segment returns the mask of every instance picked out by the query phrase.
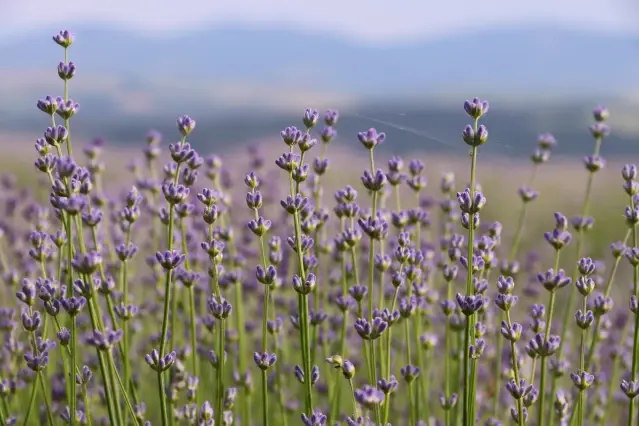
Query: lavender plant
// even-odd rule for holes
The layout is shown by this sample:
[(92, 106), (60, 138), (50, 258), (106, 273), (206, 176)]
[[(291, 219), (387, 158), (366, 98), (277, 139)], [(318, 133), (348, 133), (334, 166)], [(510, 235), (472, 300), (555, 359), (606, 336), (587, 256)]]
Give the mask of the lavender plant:
[[(244, 158), (248, 164), (226, 164), (217, 156), (202, 157), (190, 144), (197, 135), (195, 120), (186, 114), (176, 120), (178, 139), (163, 153), (162, 136), (151, 130), (129, 181), (107, 179), (101, 139), (84, 147), (84, 157), (73, 155), (70, 126), (80, 106), (69, 98), (69, 84), (77, 69), (68, 59), (75, 35), (63, 30), (52, 38), (65, 52), (57, 71), (63, 82), (63, 97), (45, 96), (36, 107), (50, 117), (50, 125), (36, 142), (35, 168), (43, 173), (45, 198), (38, 199), (8, 175), (2, 179), (0, 201), (6, 213), (0, 228), (0, 273), (4, 285), (0, 322), (3, 343), (0, 353), (0, 424), (177, 425), (428, 425), (575, 424), (580, 425), (635, 424), (639, 361), (639, 188), (636, 165), (623, 166), (620, 193), (628, 200), (622, 216), (626, 230), (611, 246), (611, 259), (598, 259), (587, 232), (597, 232), (590, 214), (596, 176), (606, 165), (599, 152), (609, 131), (607, 109), (597, 106), (590, 132), (595, 141), (594, 153), (583, 160), (588, 176), (583, 203), (573, 220), (555, 211), (553, 229), (544, 233), (530, 219), (532, 202), (546, 196), (533, 188), (557, 141), (548, 133), (540, 135), (531, 158), (530, 176), (514, 195), (522, 202), (512, 228), (506, 225), (514, 206), (491, 208), (478, 181), (488, 173), (478, 167), (480, 147), (488, 142), (488, 130), (480, 121), (489, 111), (489, 102), (475, 98), (462, 105), (472, 122), (462, 130), (461, 141), (469, 147), (468, 184), (456, 192), (456, 174), (444, 173), (437, 192), (428, 191), (427, 164), (420, 159), (389, 158), (383, 171), (377, 149), (387, 136), (373, 128), (347, 137), (337, 137), (338, 111), (305, 110), (299, 128), (291, 126), (279, 133), (286, 151), (272, 161), (254, 146)], [(329, 168), (328, 145), (350, 141), (368, 157), (359, 182), (344, 182), (345, 173)], [(617, 284), (627, 277), (633, 283), (628, 291)], [(536, 254), (535, 248), (550, 247), (549, 257)], [(259, 375), (259, 391), (254, 395), (253, 376)], [(581, 294), (579, 308), (574, 307), (575, 292)], [(235, 186), (239, 176), (247, 189)]]

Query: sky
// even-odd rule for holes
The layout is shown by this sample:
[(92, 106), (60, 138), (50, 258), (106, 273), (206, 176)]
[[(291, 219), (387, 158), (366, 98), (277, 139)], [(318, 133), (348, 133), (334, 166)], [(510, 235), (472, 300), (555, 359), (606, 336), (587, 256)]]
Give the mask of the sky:
[(35, 29), (57, 25), (61, 27), (97, 23), (122, 26), (131, 29), (163, 36), (217, 24), (263, 26), (286, 25), (292, 28), (317, 32), (332, 32), (357, 41), (376, 44), (437, 37), (466, 31), (481, 30), (493, 26), (514, 26), (525, 24), (559, 25), (564, 27), (623, 34), (639, 34), (639, 0), (425, 0), (324, 0), (317, 2), (301, 0), (179, 0), (65, 0), (61, 2), (46, 0), (0, 0), (0, 15), (3, 23), (0, 34), (4, 40)]

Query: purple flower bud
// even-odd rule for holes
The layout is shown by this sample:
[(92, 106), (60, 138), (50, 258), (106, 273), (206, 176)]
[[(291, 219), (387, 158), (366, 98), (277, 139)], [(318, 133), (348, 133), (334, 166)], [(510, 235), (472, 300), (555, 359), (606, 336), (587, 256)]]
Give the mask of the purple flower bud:
[(620, 387), (621, 389), (627, 397), (631, 400), (633, 400), (639, 393), (639, 382), (635, 381), (632, 381), (622, 380)]
[(595, 139), (602, 139), (609, 135), (610, 133), (610, 127), (606, 124), (602, 122), (598, 122), (589, 127), (590, 132)]
[(489, 111), (489, 105), (488, 101), (482, 100), (478, 98), (474, 98), (471, 100), (466, 100), (464, 103), (464, 109), (467, 114), (472, 118), (477, 120)]
[(537, 279), (539, 283), (543, 285), (545, 289), (551, 292), (566, 286), (572, 282), (571, 278), (566, 276), (564, 270), (560, 269), (557, 273), (552, 269), (550, 269), (544, 274), (541, 273), (537, 274)]
[(601, 105), (598, 105), (593, 111), (593, 116), (596, 122), (601, 122), (606, 121), (609, 116), (609, 112), (607, 108)]
[(226, 300), (222, 296), (219, 300), (215, 295), (209, 297), (207, 304), (209, 310), (214, 317), (218, 319), (226, 319), (230, 314), (232, 310), (232, 305)]
[(69, 298), (64, 298), (60, 300), (60, 302), (63, 308), (69, 315), (69, 316), (73, 317), (79, 314), (85, 305), (87, 301), (85, 297), (77, 297), (73, 296)]
[(448, 399), (445, 395), (441, 394), (440, 393), (439, 400), (440, 404), (443, 410), (445, 411), (449, 411), (454, 407), (455, 407), (458, 397), (457, 393), (452, 393)]
[(56, 112), (63, 120), (68, 120), (74, 116), (77, 112), (80, 106), (78, 103), (70, 99), (60, 103)]
[(311, 293), (315, 289), (316, 285), (316, 277), (313, 273), (309, 273), (304, 281), (297, 275), (293, 275), (292, 282), (293, 287), (297, 293), (303, 295), (307, 295)]
[(66, 128), (60, 124), (55, 127), (47, 127), (44, 133), (44, 138), (47, 143), (52, 146), (56, 147), (60, 145), (68, 140), (69, 134)]
[(600, 156), (585, 156), (583, 160), (585, 168), (592, 173), (596, 172), (604, 168), (606, 164), (606, 162), (604, 158)]
[(594, 315), (592, 311), (588, 309), (585, 313), (580, 309), (576, 311), (575, 317), (577, 326), (583, 330), (587, 330), (591, 326), (594, 321)]
[(303, 118), (303, 123), (305, 127), (309, 130), (314, 127), (317, 123), (319, 118), (319, 112), (310, 108), (307, 108), (304, 113)]
[(196, 123), (190, 116), (185, 115), (178, 118), (176, 122), (179, 131), (183, 137), (187, 136), (192, 132), (195, 127)]
[(56, 34), (52, 37), (53, 41), (59, 45), (66, 49), (67, 48), (71, 46), (74, 40), (75, 36), (74, 34), (67, 30), (61, 30)]
[(469, 346), (469, 357), (474, 360), (481, 358), (485, 349), (486, 345), (485, 340), (480, 338), (481, 339), (476, 339), (474, 344)]
[(625, 256), (629, 263), (634, 267), (638, 266), (639, 264), (639, 248), (635, 247), (631, 248), (630, 248), (625, 251)]
[(175, 363), (176, 357), (176, 353), (177, 352), (173, 351), (161, 357), (159, 351), (155, 349), (153, 349), (150, 354), (145, 355), (145, 360), (150, 367), (157, 372), (163, 372), (167, 370)]
[(537, 333), (533, 339), (530, 343), (532, 347), (536, 350), (539, 356), (544, 357), (548, 357), (556, 352), (560, 345), (560, 340), (559, 336), (551, 335), (546, 339), (544, 333)]
[(488, 130), (483, 124), (478, 127), (476, 133), (472, 126), (468, 125), (465, 126), (462, 132), (462, 138), (464, 142), (468, 145), (472, 147), (478, 147), (482, 145), (487, 141), (488, 137)]
[(509, 324), (505, 321), (502, 321), (501, 324), (500, 331), (503, 337), (512, 342), (517, 342), (521, 338), (521, 334), (523, 330), (523, 328), (520, 324), (516, 323)]
[(265, 352), (263, 353), (255, 352), (253, 358), (255, 363), (261, 370), (265, 371), (275, 364), (277, 357), (275, 353), (271, 353)]
[[(63, 101), (63, 99), (59, 97), (55, 98), (51, 96), (46, 96), (46, 97), (37, 101), (37, 108), (41, 111), (48, 115), (52, 116), (57, 112), (58, 108)], [(42, 139), (38, 139), (37, 145), (42, 146)]]
[(495, 304), (503, 311), (507, 312), (516, 304), (518, 300), (518, 296), (510, 294), (504, 294), (500, 293), (496, 295)]
[(528, 413), (526, 407), (524, 407), (522, 411), (522, 415), (523, 419), (519, 419), (519, 412), (513, 407), (511, 407), (510, 413), (512, 418), (515, 423), (516, 424), (521, 425), (526, 424), (528, 417)]
[(593, 383), (595, 378), (592, 374), (578, 369), (576, 373), (571, 373), (570, 376), (571, 379), (576, 388), (582, 391), (588, 389)]
[(183, 263), (186, 258), (186, 255), (180, 253), (176, 250), (172, 250), (170, 251), (160, 252), (156, 252), (155, 256), (159, 264), (166, 270), (171, 270), (175, 269)]
[(594, 291), (595, 287), (595, 283), (594, 279), (584, 276), (580, 276), (575, 282), (576, 287), (582, 296), (586, 297)]
[(539, 147), (543, 150), (550, 150), (556, 146), (557, 142), (555, 138), (552, 134), (548, 133), (543, 133), (545, 134), (540, 134), (538, 137), (538, 143)]
[(32, 353), (34, 352), (28, 352), (24, 354), (24, 358), (26, 362), (28, 368), (35, 372), (42, 371), (47, 365), (49, 361), (49, 357), (48, 352), (44, 352), (37, 354)]
[(538, 198), (539, 193), (533, 189), (531, 188), (526, 187), (523, 187), (519, 188), (518, 193), (522, 202), (526, 203), (534, 200)]
[(369, 409), (374, 409), (375, 406), (379, 406), (384, 402), (385, 396), (384, 392), (370, 385), (366, 385), (361, 388), (355, 390), (354, 395), (357, 402), (363, 406)]
[(377, 169), (373, 175), (369, 170), (365, 170), (361, 176), (361, 180), (365, 188), (369, 190), (374, 192), (379, 191), (385, 186), (386, 182), (386, 175), (381, 169)]
[(105, 328), (106, 329), (102, 332), (98, 330), (93, 330), (93, 333), (87, 339), (87, 343), (95, 347), (99, 350), (104, 351), (110, 350), (114, 345), (121, 341), (123, 334), (122, 330), (118, 330), (116, 331)]
[(305, 133), (302, 137), (298, 143), (299, 148), (301, 153), (304, 153), (310, 150), (317, 144), (317, 140), (311, 137), (309, 133)]
[(409, 365), (405, 366), (400, 369), (400, 372), (405, 381), (409, 384), (413, 382), (419, 375), (420, 371), (419, 367), (415, 366), (409, 364)]
[(367, 149), (371, 150), (385, 141), (386, 137), (386, 133), (378, 133), (376, 129), (372, 128), (365, 132), (359, 132), (358, 135), (359, 142)]
[(264, 218), (260, 216), (257, 220), (253, 219), (247, 223), (248, 228), (257, 236), (262, 236), (266, 234), (271, 227), (272, 223), (271, 221)]
[(40, 326), (42, 322), (40, 313), (37, 311), (33, 311), (31, 314), (28, 309), (23, 309), (21, 313), (21, 321), (24, 328), (27, 332), (33, 332), (37, 330)]
[(597, 294), (594, 298), (592, 304), (592, 308), (594, 312), (595, 316), (600, 317), (605, 314), (611, 311), (614, 305), (613, 299), (609, 297), (605, 297), (601, 294)]
[(542, 164), (547, 162), (550, 158), (551, 154), (550, 150), (538, 149), (536, 149), (531, 156), (531, 161), (535, 164)]
[(471, 196), (470, 189), (466, 189), (462, 192), (457, 192), (457, 198), (460, 209), (462, 212), (472, 214), (479, 213), (486, 203), (486, 199), (481, 192), (474, 192)]
[(273, 284), (277, 277), (277, 272), (274, 266), (270, 265), (265, 269), (259, 264), (256, 269), (256, 279), (261, 283), (267, 285)]
[(177, 185), (172, 182), (168, 182), (162, 185), (162, 191), (166, 200), (169, 204), (174, 205), (178, 204), (184, 201), (189, 195), (190, 189), (181, 184), (177, 184)]

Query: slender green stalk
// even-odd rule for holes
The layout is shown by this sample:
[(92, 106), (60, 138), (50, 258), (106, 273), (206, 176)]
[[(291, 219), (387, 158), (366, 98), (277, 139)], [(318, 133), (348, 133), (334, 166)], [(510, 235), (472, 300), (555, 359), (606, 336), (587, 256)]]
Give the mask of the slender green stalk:
[[(406, 344), (406, 365), (411, 364), (410, 336), (410, 331), (409, 318), (405, 318), (403, 322), (404, 322), (404, 328)], [(410, 424), (413, 425), (416, 421), (416, 411), (417, 409), (413, 394), (412, 384), (410, 383), (408, 384), (409, 402)]]
[[(89, 402), (87, 386), (83, 384), (82, 390), (85, 412), (86, 417), (88, 426), (92, 426), (92, 418), (90, 406)], [(135, 420), (135, 416), (134, 415), (134, 421), (137, 421)]]
[[(269, 316), (270, 284), (264, 284), (263, 316), (262, 327), (262, 353), (266, 353), (268, 348), (268, 335), (267, 324)], [(263, 420), (263, 425), (268, 426), (269, 424), (268, 407), (268, 386), (267, 369), (261, 369), (262, 387)], [(264, 240), (264, 235), (259, 235), (259, 246), (261, 261), (261, 265), (266, 271), (267, 267), (267, 261)], [(255, 221), (259, 220), (259, 208), (253, 208)], [(251, 191), (255, 194), (255, 188)]]
[(433, 349), (431, 348), (427, 350), (426, 355), (424, 362), (423, 383), (424, 383), (423, 390), (423, 402), (425, 400), (426, 410), (423, 417), (427, 419), (430, 418), (431, 409), (430, 386), (432, 358)]
[(222, 424), (224, 393), (224, 381), (226, 357), (225, 350), (225, 329), (224, 320), (219, 320), (218, 347), (218, 361), (217, 384), (217, 401), (216, 414), (217, 424)]
[(355, 397), (355, 393), (354, 388), (353, 381), (352, 379), (348, 379), (351, 394), (353, 403), (354, 417), (357, 418), (361, 415), (360, 414), (357, 401)]
[[(372, 322), (373, 318), (374, 282), (375, 284), (375, 239), (371, 236), (369, 240), (370, 242), (368, 264), (369, 268), (368, 275), (368, 313), (369, 321)], [(370, 376), (369, 379), (371, 384), (376, 384), (377, 380), (377, 368), (373, 360), (374, 344), (371, 340), (371, 357), (367, 358), (367, 362)], [(371, 191), (371, 219), (377, 219), (377, 207), (378, 195), (377, 191)], [(374, 155), (373, 147), (369, 151), (370, 173), (375, 174)], [(383, 294), (379, 296), (382, 301)], [(383, 293), (383, 291), (380, 287), (380, 291)], [(378, 424), (380, 419), (377, 419)]]
[[(470, 402), (472, 395), (470, 395), (470, 382), (469, 373), (471, 361), (470, 356), (470, 346), (472, 343), (471, 334), (474, 329), (475, 318), (473, 314), (467, 317), (466, 326), (466, 336), (464, 361), (463, 386), (464, 390), (463, 399), (463, 425), (470, 426), (475, 422), (474, 415), (470, 410), (471, 405)], [(468, 267), (466, 285), (466, 295), (469, 296), (473, 294), (473, 272), (472, 268), (473, 262), (473, 256), (474, 234), (473, 218), (471, 214), (469, 220), (467, 250)], [(470, 181), (470, 186), (469, 190), (471, 200), (473, 200), (475, 195), (476, 177), (476, 167), (478, 150), (476, 146), (473, 146), (471, 152)], [(474, 127), (475, 133), (477, 132), (478, 120), (475, 120)]]
[[(244, 316), (244, 310), (243, 285), (235, 285), (234, 287), (236, 329), (238, 330), (238, 364), (240, 372), (244, 373), (248, 371), (247, 352), (246, 348), (247, 340)], [(252, 424), (251, 418), (252, 414), (251, 405), (251, 393), (248, 386), (242, 385), (241, 409), (242, 413), (242, 423), (246, 419), (247, 424)], [(227, 243), (229, 254), (231, 259), (235, 258), (237, 251), (232, 238)], [(214, 187), (217, 191), (222, 192), (222, 190), (218, 174), (216, 174), (212, 181)], [(218, 219), (222, 228), (226, 228), (226, 217), (227, 214), (221, 214)], [(212, 239), (212, 227), (209, 227), (209, 239)]]
[(31, 393), (29, 399), (29, 403), (26, 411), (25, 418), (23, 424), (23, 426), (27, 426), (29, 423), (30, 416), (34, 405), (35, 405), (35, 401), (37, 393), (37, 380), (34, 378), (32, 385), (32, 388)]
[(162, 372), (158, 370), (157, 374), (158, 378), (158, 391), (160, 398), (160, 409), (161, 413), (162, 425), (168, 425), (168, 417), (169, 417), (167, 409), (167, 404), (165, 396), (165, 391), (164, 376)]
[[(451, 386), (452, 376), (451, 367), (452, 347), (451, 340), (452, 334), (450, 320), (450, 315), (446, 315), (445, 328), (445, 355), (444, 360), (445, 380), (444, 384), (445, 390), (445, 397), (448, 402), (451, 394)], [(451, 426), (451, 408), (444, 408), (445, 426)], [(447, 300), (451, 300), (452, 296), (452, 289), (451, 282), (447, 281)]]
[[(375, 404), (374, 414), (375, 416), (375, 420), (377, 425), (381, 424), (381, 419), (380, 406), (379, 404)], [(370, 340), (370, 345), (371, 359), (374, 366), (376, 362), (375, 348), (374, 346), (375, 340)], [(387, 399), (388, 395), (383, 402), (388, 403)]]
[[(585, 417), (585, 406), (587, 394), (586, 390), (581, 389), (579, 390), (578, 413), (578, 425), (583, 426)], [(585, 371), (585, 355), (586, 347), (587, 329), (582, 329), (581, 333), (580, 352), (580, 369), (582, 372)], [(587, 296), (584, 296), (583, 300), (582, 311), (585, 314), (587, 311)]]
[[(639, 357), (638, 353), (639, 349), (639, 314), (634, 313), (635, 321), (633, 339), (633, 353), (631, 371), (631, 380), (636, 380), (639, 367)], [(635, 297), (639, 297), (639, 265), (635, 265), (633, 268), (633, 284)], [(635, 414), (635, 398), (629, 399), (628, 426), (633, 425)], [(639, 248), (639, 235), (637, 232), (637, 226), (633, 225), (631, 229), (632, 233), (633, 247)], [(634, 200), (631, 199), (632, 208), (635, 208), (634, 204)]]
[[(300, 340), (302, 351), (303, 368), (304, 372), (305, 398), (305, 411), (308, 416), (312, 415), (313, 409), (311, 376), (309, 334), (308, 302), (307, 295), (298, 295), (298, 303), (300, 311)], [(296, 251), (298, 267), (298, 271), (302, 280), (306, 280), (306, 276), (301, 245), (301, 239), (302, 235), (300, 221), (299, 212), (295, 211), (293, 215), (296, 244)], [(291, 188), (291, 196), (294, 197), (299, 193), (299, 183), (294, 183), (291, 171), (289, 174), (289, 180)], [(302, 153), (300, 164), (304, 163), (303, 162), (304, 157)]]
[[(72, 414), (72, 417), (75, 417), (76, 404), (77, 398), (77, 389), (75, 383), (75, 376), (73, 372), (77, 369), (77, 329), (76, 320), (75, 316), (71, 316), (70, 321), (71, 325), (70, 328), (71, 342), (70, 340), (71, 360), (70, 368), (71, 372), (70, 375), (72, 384), (71, 387), (72, 399), (70, 402), (70, 410)], [(107, 379), (103, 376), (105, 380)]]
[[(340, 374), (337, 371), (337, 380), (331, 406), (329, 423), (339, 415), (341, 406), (341, 387), (339, 378)], [(346, 338), (348, 322), (348, 311), (345, 310), (342, 314), (342, 323), (340, 335), (339, 353), (345, 360), (347, 356), (347, 351)], [(348, 280), (346, 268), (346, 253), (342, 252), (340, 257), (341, 283), (342, 297), (347, 297), (348, 293)], [(346, 224), (344, 218), (340, 218), (340, 224), (341, 232), (344, 232)]]
[[(69, 136), (66, 144), (67, 146), (67, 154), (69, 157), (73, 157), (72, 150), (71, 141), (70, 132), (71, 134), (70, 127), (70, 120), (65, 118), (65, 128), (67, 129)], [(65, 102), (69, 100), (68, 80), (63, 78), (64, 86), (63, 96)], [(68, 58), (68, 47), (64, 47), (64, 63), (67, 64), (69, 63)], [(72, 425), (76, 422), (72, 419), (71, 423)], [(70, 416), (74, 419), (74, 415)]]
[(277, 386), (279, 391), (278, 394), (278, 403), (280, 411), (280, 420), (282, 426), (288, 426), (288, 417), (286, 411), (285, 403), (284, 399), (285, 395), (281, 390), (283, 389), (283, 384), (281, 366), (285, 358), (284, 348), (280, 349), (277, 336), (274, 340), (274, 350), (278, 357), (278, 361), (275, 365), (276, 373)]
[[(590, 346), (586, 359), (585, 366), (586, 371), (590, 368), (595, 352), (596, 346), (599, 342), (599, 338), (601, 325), (601, 317), (598, 317), (596, 321)], [(604, 297), (608, 299), (622, 256), (617, 256), (611, 269), (605, 286)], [(633, 230), (628, 229), (624, 238), (623, 243), (625, 246)]]
[[(71, 372), (68, 379), (70, 381), (71, 393), (71, 398), (69, 403), (71, 415), (71, 426), (75, 426), (76, 422), (75, 415), (77, 396), (77, 388), (74, 373), (77, 365), (76, 356), (77, 352), (76, 347), (77, 341), (76, 320), (73, 315), (70, 319), (70, 326), (71, 340), (70, 344), (71, 350), (70, 370)], [(66, 297), (69, 298), (73, 296), (73, 276), (71, 262), (73, 258), (73, 242), (71, 220), (67, 214), (66, 227), (66, 231), (68, 240), (67, 245), (67, 266), (68, 274), (67, 293)]]
[[(218, 359), (216, 379), (216, 407), (215, 412), (216, 420), (216, 424), (222, 424), (222, 416), (224, 396), (224, 378), (225, 372), (224, 368), (226, 360), (225, 347), (225, 321), (221, 317), (218, 321), (219, 328), (217, 338), (217, 349)], [(211, 276), (213, 283), (214, 293), (221, 304), (222, 298), (219, 283), (219, 277), (217, 271), (217, 260), (212, 258)]]
[[(540, 388), (538, 406), (538, 425), (543, 426), (544, 422), (545, 387), (547, 367), (547, 362), (546, 357), (542, 355), (540, 361), (541, 370), (540, 381)], [(549, 308), (544, 334), (544, 345), (548, 342), (553, 317), (556, 293), (556, 290), (551, 290), (549, 298)], [(554, 264), (554, 274), (558, 273), (561, 250), (556, 250)], [(552, 408), (549, 410), (550, 422), (552, 422)], [(554, 399), (554, 389), (549, 396)]]
[[(192, 350), (191, 357), (191, 367), (195, 377), (199, 377), (199, 371), (197, 351), (196, 317), (195, 298), (193, 285), (187, 285), (187, 291), (189, 310), (190, 337)], [(186, 270), (191, 270), (187, 244), (187, 234), (185, 224), (185, 218), (180, 218), (180, 228), (182, 247), (182, 252), (186, 255), (184, 264)], [(197, 395), (197, 400), (200, 401), (200, 391)], [(172, 329), (172, 338), (175, 333), (174, 329)], [(174, 310), (174, 317), (177, 317)], [(176, 296), (173, 300), (177, 300)]]
[[(608, 382), (607, 391), (607, 395), (613, 395), (614, 389), (618, 386), (619, 380), (619, 370), (621, 366), (623, 361), (623, 357), (619, 354), (614, 358), (613, 363), (612, 370), (610, 374), (610, 379)], [(614, 401), (614, 398), (608, 397), (605, 402), (603, 415), (599, 423), (603, 426), (609, 417), (610, 408)], [(623, 329), (619, 341), (624, 343), (630, 328), (627, 324)]]
[(7, 411), (5, 416), (5, 413), (6, 407), (0, 407), (0, 424), (6, 424), (6, 417), (8, 417), (10, 415), (8, 411)]
[[(124, 376), (124, 383), (129, 384), (131, 380), (130, 349), (130, 333), (128, 318), (123, 320), (121, 325), (123, 333), (122, 340), (122, 364)], [(128, 259), (123, 259), (121, 266), (121, 278), (122, 302), (125, 307), (128, 305)], [(131, 238), (131, 224), (125, 234), (125, 243), (128, 250)], [(125, 413), (124, 421), (127, 423), (128, 419)], [(94, 233), (94, 239), (97, 239), (96, 231)]]
[[(495, 390), (493, 397), (492, 413), (493, 417), (498, 415), (499, 398), (501, 386), (501, 362), (503, 347), (503, 339), (498, 337), (497, 342), (497, 348), (494, 372)], [(529, 203), (524, 201), (521, 207), (513, 240), (508, 259), (510, 263), (514, 262), (517, 258), (518, 253), (526, 219), (527, 208)], [(534, 163), (529, 179), (527, 187), (531, 188), (536, 176), (538, 165)], [(533, 383), (534, 379), (536, 358), (534, 359), (530, 382)], [(500, 310), (499, 314), (498, 325), (504, 318), (504, 313)]]
[[(562, 348), (565, 341), (568, 328), (569, 319), (574, 312), (572, 308), (574, 303), (575, 290), (574, 286), (570, 286), (568, 302), (567, 303), (563, 318), (560, 339), (560, 346), (557, 357), (560, 358), (563, 352)], [(581, 217), (586, 217), (589, 211), (590, 201), (595, 173), (589, 171), (581, 213)], [(578, 275), (577, 263), (582, 255), (582, 249), (584, 244), (585, 234), (584, 229), (580, 228), (577, 239), (574, 266), (572, 277), (572, 282), (574, 283)], [(595, 140), (594, 156), (599, 155), (600, 148), (602, 140), (600, 137)]]
[[(512, 358), (513, 370), (515, 382), (519, 385), (521, 376), (519, 371), (517, 350), (515, 342), (512, 340), (510, 340), (511, 348), (511, 354)], [(524, 424), (523, 419), (523, 402), (520, 397), (517, 401), (517, 408), (519, 420), (519, 424), (522, 425)], [(510, 312), (506, 310), (506, 319), (509, 326), (512, 327), (512, 322)]]

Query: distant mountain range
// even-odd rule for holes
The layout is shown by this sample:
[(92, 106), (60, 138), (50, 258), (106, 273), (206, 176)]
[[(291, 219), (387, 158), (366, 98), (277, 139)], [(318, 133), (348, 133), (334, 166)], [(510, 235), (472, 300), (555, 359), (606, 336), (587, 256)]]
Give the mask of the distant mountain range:
[[(513, 91), (528, 93), (543, 90), (547, 93), (616, 93), (639, 88), (639, 37), (614, 35), (550, 27), (501, 28), (422, 41), (382, 46), (358, 44), (338, 37), (289, 30), (217, 27), (169, 36), (156, 37), (110, 28), (73, 28), (78, 37), (71, 54), (83, 72), (127, 76), (132, 85), (157, 76), (181, 80), (193, 79), (224, 82), (258, 81), (262, 84), (297, 86), (365, 96), (400, 96), (443, 93), (473, 89), (509, 93)], [(0, 69), (42, 69), (58, 62), (61, 53), (52, 44), (50, 31), (38, 31), (9, 42), (0, 40), (0, 57), (4, 59)]]
[[(389, 141), (382, 149), (400, 153), (423, 148), (430, 150), (459, 149), (461, 129), (468, 121), (460, 107), (464, 99), (474, 96), (487, 97), (493, 105), (487, 119), (492, 142), (485, 149), (509, 155), (529, 155), (539, 132), (554, 132), (560, 141), (559, 153), (587, 153), (589, 110), (601, 101), (610, 107), (614, 118), (624, 114), (624, 132), (618, 124), (603, 154), (639, 154), (639, 127), (634, 112), (639, 106), (639, 38), (546, 27), (503, 29), (463, 34), (427, 41), (381, 46), (358, 44), (336, 37), (285, 30), (218, 28), (159, 38), (115, 29), (75, 27), (77, 39), (70, 56), (78, 64), (78, 76), (71, 82), (71, 96), (80, 102), (82, 108), (73, 127), (74, 135), (88, 138), (97, 134), (122, 143), (141, 141), (148, 128), (157, 128), (173, 139), (175, 117), (188, 112), (199, 122), (192, 142), (205, 151), (224, 148), (249, 141), (276, 138), (283, 126), (299, 124), (303, 107), (339, 107), (343, 114), (339, 129), (341, 143), (357, 147), (355, 134), (372, 126), (389, 133)], [(48, 123), (35, 108), (36, 100), (48, 94), (59, 95), (62, 87), (54, 70), (63, 53), (51, 41), (52, 30), (42, 30), (11, 41), (0, 40), (0, 107), (0, 130), (27, 132), (37, 137)]]

